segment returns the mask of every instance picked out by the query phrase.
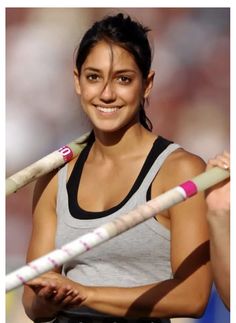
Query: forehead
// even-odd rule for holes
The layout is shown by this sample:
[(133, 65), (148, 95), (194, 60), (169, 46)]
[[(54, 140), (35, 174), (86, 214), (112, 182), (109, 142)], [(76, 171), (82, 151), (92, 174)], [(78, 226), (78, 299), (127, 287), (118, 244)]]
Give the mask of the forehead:
[(137, 71), (138, 67), (132, 54), (126, 50), (122, 47), (120, 46), (102, 41), (98, 43), (91, 49), (91, 50), (86, 59), (84, 63), (84, 67), (91, 66), (98, 68), (111, 68), (112, 65), (113, 68), (128, 68), (128, 67), (133, 69)]

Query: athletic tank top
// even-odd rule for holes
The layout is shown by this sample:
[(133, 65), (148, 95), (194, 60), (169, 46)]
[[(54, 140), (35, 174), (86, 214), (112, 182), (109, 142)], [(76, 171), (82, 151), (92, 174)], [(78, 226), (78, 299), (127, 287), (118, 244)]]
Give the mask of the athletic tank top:
[[(85, 253), (74, 258), (63, 266), (63, 273), (69, 278), (82, 284), (93, 286), (106, 286), (131, 287), (149, 284), (172, 278), (172, 274), (170, 260), (170, 235), (169, 230), (163, 227), (156, 219), (152, 218), (98, 246)], [(150, 197), (150, 190), (152, 182), (167, 157), (180, 146), (169, 141), (159, 136), (154, 143), (136, 180), (127, 196), (117, 205), (108, 210), (101, 212), (89, 212), (81, 208), (77, 202), (77, 192), (83, 167), (93, 143), (87, 145), (81, 153), (73, 169), (67, 184), (67, 164), (60, 169), (58, 175), (57, 219), (56, 247), (59, 248), (65, 244), (83, 235), (112, 220), (146, 202)]]

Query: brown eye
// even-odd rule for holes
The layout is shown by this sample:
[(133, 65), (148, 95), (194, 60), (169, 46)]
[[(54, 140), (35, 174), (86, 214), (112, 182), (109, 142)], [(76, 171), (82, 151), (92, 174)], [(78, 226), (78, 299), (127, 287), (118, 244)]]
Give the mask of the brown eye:
[(126, 76), (120, 76), (117, 78), (120, 83), (125, 84), (129, 84), (131, 82), (131, 78)]
[(85, 77), (88, 79), (88, 80), (93, 82), (99, 80), (100, 78), (98, 74), (90, 74)]

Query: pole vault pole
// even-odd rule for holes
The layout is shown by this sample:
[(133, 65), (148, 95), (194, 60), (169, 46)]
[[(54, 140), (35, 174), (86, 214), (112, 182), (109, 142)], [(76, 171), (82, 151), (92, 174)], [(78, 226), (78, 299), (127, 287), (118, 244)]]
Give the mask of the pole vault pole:
[(14, 192), (38, 178), (61, 166), (65, 163), (76, 157), (82, 150), (86, 146), (85, 141), (88, 137), (88, 132), (80, 137), (46, 156), (11, 176), (6, 179), (6, 196)]
[(146, 203), (139, 206), (135, 209), (99, 227), (93, 231), (84, 235), (57, 249), (29, 263), (17, 270), (7, 275), (6, 280), (6, 291), (9, 291), (22, 285), (28, 281), (52, 269), (59, 267), (76, 256), (81, 254), (106, 241), (122, 233), (154, 216), (158, 213), (169, 208), (214, 185), (228, 178), (230, 175), (229, 171), (217, 167), (215, 167), (171, 189)]

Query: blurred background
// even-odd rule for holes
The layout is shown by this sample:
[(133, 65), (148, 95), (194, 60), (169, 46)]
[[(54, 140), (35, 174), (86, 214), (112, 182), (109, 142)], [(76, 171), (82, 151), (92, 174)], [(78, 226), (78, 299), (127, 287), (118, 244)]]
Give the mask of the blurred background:
[[(92, 23), (107, 14), (114, 14), (121, 11), (128, 14), (145, 25), (151, 28), (150, 39), (153, 50), (153, 63), (152, 68), (156, 71), (155, 82), (147, 112), (153, 123), (155, 132), (180, 144), (186, 149), (202, 157), (206, 161), (230, 146), (230, 8), (224, 8), (53, 8), (6, 8), (6, 177), (11, 175), (88, 131), (89, 125), (79, 106), (79, 101), (74, 91), (73, 76), (74, 53), (83, 34)], [(6, 198), (6, 269), (7, 273), (23, 265), (31, 231), (31, 206), (33, 183)], [(213, 286), (211, 297), (205, 314), (202, 319), (172, 319), (173, 323), (230, 323), (230, 317)], [(25, 316), (21, 301), (22, 289), (20, 288), (7, 294), (6, 323), (23, 323), (32, 322)]]

